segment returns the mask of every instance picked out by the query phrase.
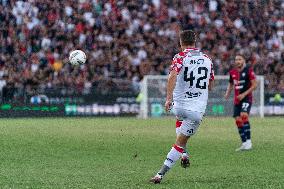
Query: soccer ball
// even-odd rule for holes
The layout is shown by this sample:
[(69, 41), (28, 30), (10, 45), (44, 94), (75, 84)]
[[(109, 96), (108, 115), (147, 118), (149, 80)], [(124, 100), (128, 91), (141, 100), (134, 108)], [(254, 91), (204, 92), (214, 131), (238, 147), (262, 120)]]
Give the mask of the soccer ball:
[(86, 61), (86, 55), (83, 51), (79, 50), (75, 50), (71, 52), (70, 53), (69, 58), (69, 62), (73, 65), (77, 65), (84, 64)]

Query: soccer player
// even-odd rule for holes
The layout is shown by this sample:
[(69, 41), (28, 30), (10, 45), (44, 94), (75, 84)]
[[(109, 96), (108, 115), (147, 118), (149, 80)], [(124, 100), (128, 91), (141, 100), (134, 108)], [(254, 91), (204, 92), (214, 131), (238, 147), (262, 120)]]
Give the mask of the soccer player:
[(235, 118), (235, 122), (238, 129), (242, 144), (236, 151), (249, 150), (252, 148), (251, 135), (249, 119), (249, 115), (252, 103), (252, 92), (257, 88), (257, 83), (255, 75), (253, 71), (252, 67), (246, 64), (244, 56), (240, 54), (235, 56), (235, 67), (229, 72), (230, 76), (229, 83), (225, 94), (225, 98), (228, 99), (233, 88), (234, 88), (234, 112), (233, 117)]
[(167, 86), (167, 95), (165, 105), (166, 112), (172, 108), (173, 112), (177, 118), (177, 137), (175, 143), (169, 152), (161, 168), (155, 176), (150, 181), (154, 183), (160, 183), (163, 177), (181, 157), (181, 166), (185, 168), (190, 165), (189, 154), (186, 150), (186, 145), (189, 138), (196, 133), (197, 130), (201, 121), (207, 105), (208, 95), (208, 91), (212, 88), (214, 76), (211, 59), (205, 54), (195, 47), (196, 36), (194, 32), (190, 30), (185, 30), (180, 33), (180, 43), (182, 51), (174, 56), (170, 69)]

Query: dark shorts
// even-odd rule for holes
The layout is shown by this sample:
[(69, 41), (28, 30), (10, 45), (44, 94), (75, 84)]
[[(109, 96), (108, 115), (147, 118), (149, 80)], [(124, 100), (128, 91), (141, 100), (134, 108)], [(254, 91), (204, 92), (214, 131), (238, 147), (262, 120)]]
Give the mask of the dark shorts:
[(234, 105), (234, 112), (233, 117), (235, 117), (240, 116), (241, 112), (245, 112), (249, 114), (250, 112), (252, 103), (250, 102), (241, 102), (240, 104)]

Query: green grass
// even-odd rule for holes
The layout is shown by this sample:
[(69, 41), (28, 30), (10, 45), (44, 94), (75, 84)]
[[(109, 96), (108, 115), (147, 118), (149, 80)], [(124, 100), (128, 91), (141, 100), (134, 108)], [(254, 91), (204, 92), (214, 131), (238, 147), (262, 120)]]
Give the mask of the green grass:
[(238, 153), (234, 151), (240, 144), (238, 135), (232, 118), (205, 118), (197, 134), (190, 140), (189, 147), (192, 157), (191, 167), (183, 170), (178, 163), (165, 177), (161, 185), (152, 185), (148, 181), (156, 172), (162, 164), (175, 139), (175, 120), (170, 118), (160, 119), (140, 120), (132, 118), (98, 118), (88, 119), (84, 118), (72, 119), (45, 118), (41, 119), (1, 119), (0, 134), (0, 189), (38, 188), (51, 189), (76, 188), (80, 189), (93, 188), (123, 188), (147, 188), (174, 188), (257, 188), (284, 188), (284, 118), (275, 118), (251, 119), (253, 147), (252, 151)]

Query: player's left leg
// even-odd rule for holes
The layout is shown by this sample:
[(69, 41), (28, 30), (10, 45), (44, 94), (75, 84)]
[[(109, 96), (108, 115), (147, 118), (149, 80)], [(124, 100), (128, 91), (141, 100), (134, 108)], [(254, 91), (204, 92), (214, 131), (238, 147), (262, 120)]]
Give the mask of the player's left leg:
[(240, 116), (236, 116), (235, 118), (235, 122), (237, 126), (238, 130), (242, 143), (240, 147), (236, 149), (236, 151), (240, 151), (244, 150), (246, 143), (246, 139), (244, 131), (242, 118)]
[[(160, 183), (164, 175), (173, 167), (176, 162), (181, 156), (185, 149), (185, 147), (189, 138), (196, 133), (197, 130), (201, 121), (203, 114), (196, 112), (190, 112), (192, 111), (187, 112), (182, 110), (183, 114), (187, 114), (185, 120), (184, 118), (180, 127), (180, 134), (178, 135), (175, 143), (170, 151), (167, 155), (167, 157), (163, 165), (156, 175), (152, 178), (151, 178), (150, 182), (156, 183)], [(189, 159), (187, 156), (187, 162), (183, 162), (187, 165), (182, 166), (184, 167), (188, 167), (189, 165)], [(186, 119), (187, 118), (191, 117), (190, 118), (192, 119)]]
[(154, 177), (150, 179), (150, 182), (155, 183), (155, 184), (160, 183), (164, 175), (173, 167), (176, 162), (181, 156), (184, 150), (184, 147), (181, 146), (185, 146), (189, 137), (186, 136), (181, 133), (181, 134), (178, 135), (176, 142), (172, 147), (170, 151), (167, 155), (167, 157), (163, 164), (161, 168), (158, 172)]
[(249, 103), (245, 102), (239, 104), (234, 106), (234, 112), (235, 122), (237, 126), (242, 143), (240, 147), (236, 149), (236, 151), (240, 151), (245, 150), (247, 142), (246, 144), (246, 141), (247, 139), (245, 134), (244, 123), (245, 119), (242, 118), (245, 118), (240, 115), (244, 115), (241, 113), (247, 112), (249, 109)]
[(252, 147), (251, 137), (251, 133), (249, 119), (249, 114), (246, 112), (241, 112), (241, 116), (240, 117), (242, 118), (243, 124), (244, 132), (246, 139), (245, 150), (250, 150)]

